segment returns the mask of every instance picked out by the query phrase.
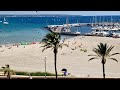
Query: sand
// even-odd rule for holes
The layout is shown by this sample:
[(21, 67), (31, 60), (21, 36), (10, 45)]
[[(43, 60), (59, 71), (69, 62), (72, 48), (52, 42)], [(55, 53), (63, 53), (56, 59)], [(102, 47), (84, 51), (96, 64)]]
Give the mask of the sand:
[[(67, 68), (68, 72), (69, 73), (74, 76), (77, 77), (90, 77), (101, 78), (103, 77), (101, 60), (100, 59), (96, 59), (88, 62), (88, 61), (91, 57), (87, 55), (92, 54), (94, 54), (93, 49), (94, 48), (101, 42), (104, 43), (108, 43), (108, 45), (112, 45), (115, 46), (112, 52), (110, 53), (119, 52), (120, 52), (120, 38), (104, 37), (86, 36), (78, 36), (76, 37), (65, 40), (65, 43), (69, 44), (69, 47), (64, 46), (63, 48), (58, 50), (57, 59), (57, 68), (58, 74), (62, 74), (61, 69), (63, 68)], [(5, 47), (5, 45), (4, 44), (1, 48), (0, 46), (0, 67), (4, 66), (5, 64), (9, 64), (11, 68), (17, 71), (23, 71), (34, 72), (38, 71), (44, 72), (45, 70), (45, 56), (47, 56), (46, 61), (46, 71), (48, 72), (55, 73), (54, 66), (54, 55), (53, 50), (49, 49), (48, 49), (43, 52), (42, 51), (43, 47), (42, 49), (41, 44), (40, 44), (36, 43), (38, 44), (24, 45), (20, 45), (18, 48), (17, 46)], [(105, 69), (106, 77), (110, 78), (111, 77), (117, 78), (120, 77), (120, 59), (120, 55), (115, 55), (117, 56), (114, 56), (119, 62), (116, 62), (112, 60), (107, 59), (107, 61), (105, 65)], [(84, 50), (87, 50), (87, 52), (84, 52)], [(80, 50), (81, 49), (83, 50)]]

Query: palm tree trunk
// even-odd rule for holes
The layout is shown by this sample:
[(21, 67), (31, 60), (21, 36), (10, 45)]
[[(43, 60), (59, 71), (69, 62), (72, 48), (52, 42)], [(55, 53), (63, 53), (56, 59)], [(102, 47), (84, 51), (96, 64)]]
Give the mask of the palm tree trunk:
[(103, 68), (103, 77), (105, 80), (105, 65), (104, 60), (102, 60)]
[(57, 69), (56, 65), (57, 55), (57, 49), (54, 49), (54, 54), (55, 60), (54, 64), (55, 66), (55, 70), (56, 80), (57, 78)]

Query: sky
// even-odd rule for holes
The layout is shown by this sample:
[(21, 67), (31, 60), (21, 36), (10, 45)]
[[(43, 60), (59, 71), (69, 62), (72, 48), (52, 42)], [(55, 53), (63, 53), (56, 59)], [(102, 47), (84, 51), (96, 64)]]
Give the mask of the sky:
[(75, 15), (79, 15), (90, 16), (103, 15), (120, 15), (120, 11), (36, 11), (38, 12), (34, 11), (0, 11), (0, 15), (5, 14), (9, 14), (9, 15), (13, 14), (16, 15), (29, 14), (35, 15), (44, 14), (64, 14)]

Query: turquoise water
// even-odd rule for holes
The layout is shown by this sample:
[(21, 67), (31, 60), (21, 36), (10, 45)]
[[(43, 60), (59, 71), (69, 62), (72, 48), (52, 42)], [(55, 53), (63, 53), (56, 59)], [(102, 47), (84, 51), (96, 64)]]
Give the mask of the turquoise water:
[[(14, 43), (23, 42), (31, 42), (36, 41), (40, 42), (47, 33), (49, 33), (49, 31), (47, 30), (45, 30), (42, 28), (48, 25), (58, 25), (65, 24), (66, 22), (66, 18), (68, 17), (69, 21), (69, 23), (86, 23), (84, 22), (89, 23), (92, 21), (93, 17), (94, 16), (69, 16), (69, 17), (67, 16), (46, 16), (38, 17), (28, 16), (30, 17), (25, 16), (21, 16), (17, 17), (19, 16), (12, 17), (4, 16), (0, 16), (0, 21), (3, 21), (4, 17), (6, 17), (6, 19), (9, 23), (10, 24), (6, 25), (1, 22), (0, 23), (0, 44)], [(84, 27), (79, 27), (78, 30), (79, 31), (82, 33), (87, 33), (91, 32), (91, 27), (82, 26)], [(120, 16), (114, 16), (113, 18), (113, 22), (118, 22), (120, 17)], [(107, 17), (102, 16), (104, 17), (104, 21), (110, 21), (111, 17), (112, 16), (105, 16)], [(66, 37), (70, 38), (72, 36), (63, 36), (62, 34), (62, 38)], [(99, 18), (100, 18), (98, 15), (97, 20), (97, 22), (100, 21)], [(77, 28), (72, 28), (72, 31), (75, 31), (76, 29)], [(101, 16), (101, 22), (102, 20), (103, 22), (102, 18)]]
[(0, 27), (1, 25), (0, 32), (0, 43), (4, 44), (6, 43), (10, 43), (25, 42), (40, 41), (41, 41), (41, 40), (44, 36), (44, 35), (48, 33), (50, 31), (40, 29), (40, 25), (33, 24), (29, 24), (28, 23), (24, 24), (11, 24), (5, 25), (1, 24)]
[[(46, 34), (50, 32), (50, 31), (42, 29), (43, 25), (42, 27), (40, 24), (27, 23), (21, 24), (16, 24), (12, 23), (7, 25), (1, 24), (0, 25), (0, 44), (7, 44), (12, 43), (27, 42), (40, 42)], [(62, 36), (62, 38), (66, 37), (70, 37), (68, 36)]]

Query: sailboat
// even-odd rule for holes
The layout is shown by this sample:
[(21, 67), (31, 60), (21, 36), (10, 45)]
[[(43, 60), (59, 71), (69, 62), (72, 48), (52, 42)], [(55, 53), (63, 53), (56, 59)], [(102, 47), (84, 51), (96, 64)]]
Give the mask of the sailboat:
[(79, 33), (78, 28), (76, 32), (71, 32), (70, 28), (70, 24), (69, 26), (68, 21), (69, 23), (68, 18), (67, 16), (66, 22), (66, 26), (61, 30), (61, 34), (64, 35), (80, 35), (80, 31)]
[[(80, 34), (80, 32), (78, 30), (79, 27), (77, 27), (77, 32), (76, 30), (75, 34)], [(78, 19), (77, 22), (78, 24)]]
[(6, 20), (4, 16), (4, 19), (3, 24), (9, 24)]

